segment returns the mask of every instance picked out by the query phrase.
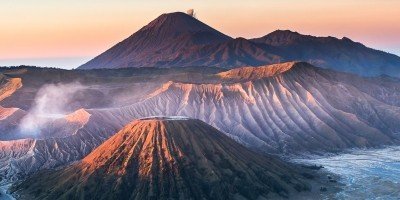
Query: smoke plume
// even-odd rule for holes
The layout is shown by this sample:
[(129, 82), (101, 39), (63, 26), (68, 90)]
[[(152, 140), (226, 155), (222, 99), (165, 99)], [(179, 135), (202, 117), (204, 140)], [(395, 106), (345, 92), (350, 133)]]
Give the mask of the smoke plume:
[(189, 9), (188, 11), (187, 9), (187, 14), (191, 16), (192, 17), (196, 18), (196, 13), (195, 15), (194, 9)]
[(50, 84), (42, 86), (39, 90), (35, 98), (34, 103), (32, 107), (28, 112), (28, 113), (21, 121), (19, 128), (21, 133), (29, 135), (37, 135), (41, 128), (47, 123), (55, 119), (62, 117), (66, 114), (66, 107), (71, 101), (75, 93), (88, 87), (76, 82), (74, 83), (62, 84)]

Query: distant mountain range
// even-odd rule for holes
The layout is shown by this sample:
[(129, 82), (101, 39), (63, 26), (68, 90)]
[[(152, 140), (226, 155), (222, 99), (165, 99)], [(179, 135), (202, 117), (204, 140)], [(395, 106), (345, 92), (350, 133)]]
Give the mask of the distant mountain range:
[(252, 39), (238, 38), (234, 39), (216, 30), (196, 19), (184, 13), (177, 12), (162, 15), (129, 37), (80, 67), (78, 69), (111, 68), (142, 67), (177, 67), (200, 66), (213, 66), (225, 68), (232, 68), (244, 66), (256, 66), (291, 61), (305, 61), (320, 67), (359, 74), (359, 75), (370, 76), (385, 74), (400, 77), (400, 57), (389, 53), (369, 48), (360, 43), (351, 40), (345, 37), (341, 39), (330, 37), (318, 37), (301, 34), (287, 30), (277, 30), (263, 37)]

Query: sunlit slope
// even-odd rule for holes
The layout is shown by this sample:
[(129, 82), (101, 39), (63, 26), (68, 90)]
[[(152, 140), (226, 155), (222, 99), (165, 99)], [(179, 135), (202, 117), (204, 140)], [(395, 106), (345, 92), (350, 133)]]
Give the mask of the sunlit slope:
[(269, 197), (272, 195), (286, 197), (291, 194), (307, 190), (308, 186), (302, 182), (300, 174), (286, 164), (275, 158), (260, 155), (247, 149), (214, 128), (199, 120), (177, 118), (148, 118), (134, 121), (126, 126), (79, 162), (60, 170), (43, 172), (33, 176), (15, 187), (22, 199), (157, 199), (223, 199), (242, 198), (253, 199)]
[[(44, 139), (25, 139), (28, 145), (22, 145), (21, 149), (9, 148), (15, 142), (21, 144), (21, 140), (5, 142), (10, 145), (0, 145), (4, 149), (1, 153), (2, 164), (1, 173), (8, 176), (33, 172), (38, 170), (65, 164), (82, 158), (104, 141), (134, 119), (151, 116), (187, 116), (200, 119), (213, 126), (240, 143), (261, 152), (284, 154), (293, 154), (329, 152), (341, 151), (347, 148), (362, 147), (375, 147), (399, 143), (400, 84), (398, 80), (388, 77), (368, 78), (317, 68), (308, 63), (293, 63), (255, 68), (247, 67), (221, 73), (208, 74), (199, 78), (180, 80), (171, 75), (160, 83), (154, 79), (147, 83), (155, 86), (137, 101), (124, 106), (108, 108), (100, 108), (84, 109), (90, 116), (86, 123), (74, 127), (73, 132), (59, 135), (55, 132), (48, 131)], [(79, 114), (71, 119), (80, 118)], [(68, 130), (64, 124), (62, 130)], [(134, 96), (138, 93), (128, 93)], [(58, 137), (51, 138), (53, 134)]]
[[(314, 67), (306, 63), (292, 63), (290, 69), (273, 76), (268, 75), (264, 78), (258, 76), (253, 80), (246, 75), (244, 82), (211, 84), (199, 84), (168, 82), (153, 93), (149, 95), (147, 100), (128, 107), (104, 111), (98, 113), (114, 120), (126, 120), (120, 116), (130, 118), (157, 115), (182, 115), (200, 119), (216, 127), (235, 139), (261, 151), (280, 153), (295, 153), (304, 152), (335, 151), (355, 147), (371, 147), (398, 142), (400, 126), (398, 122), (400, 118), (399, 83), (386, 78), (366, 79), (352, 75), (325, 70)], [(287, 63), (281, 66), (287, 69)], [(256, 74), (259, 68), (254, 68)], [(276, 71), (275, 65), (271, 70)]]

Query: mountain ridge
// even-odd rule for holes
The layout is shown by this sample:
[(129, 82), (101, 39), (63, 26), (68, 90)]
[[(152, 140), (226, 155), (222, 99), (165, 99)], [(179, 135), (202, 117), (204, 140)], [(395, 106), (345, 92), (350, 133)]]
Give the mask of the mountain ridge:
[(207, 66), (221, 67), (230, 69), (245, 66), (256, 66), (280, 63), (294, 60), (308, 62), (319, 67), (328, 68), (335, 70), (353, 73), (364, 76), (375, 76), (385, 74), (400, 77), (400, 56), (373, 49), (346, 37), (340, 38), (330, 37), (319, 37), (302, 34), (288, 30), (277, 30), (259, 38), (247, 39), (239, 37), (234, 39), (212, 28), (200, 21), (184, 13), (176, 12), (163, 14), (129, 37), (85, 64), (78, 69), (109, 68), (142, 67), (161, 67), (168, 68), (172, 67)]
[(294, 61), (292, 62), (288, 62), (284, 63), (276, 64), (261, 66), (254, 67), (250, 66), (246, 67), (240, 67), (223, 72), (217, 74), (219, 77), (225, 80), (236, 81), (253, 80), (265, 78), (278, 75), (289, 71), (299, 67), (314, 67), (309, 64), (305, 62), (298, 62)]

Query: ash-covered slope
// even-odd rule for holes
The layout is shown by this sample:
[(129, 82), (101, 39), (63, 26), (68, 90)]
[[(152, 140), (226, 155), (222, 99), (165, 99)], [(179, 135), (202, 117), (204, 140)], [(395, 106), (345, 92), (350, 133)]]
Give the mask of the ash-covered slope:
[(190, 47), (223, 42), (232, 39), (203, 23), (191, 16), (180, 12), (163, 14), (135, 33), (126, 39), (82, 66), (79, 69), (106, 68), (141, 67), (162, 66), (169, 63), (173, 63), (176, 59), (176, 55), (189, 49)]
[(7, 180), (15, 180), (43, 169), (49, 169), (63, 165), (81, 159), (89, 153), (104, 141), (114, 134), (117, 130), (124, 126), (126, 122), (116, 120), (105, 123), (107, 119), (98, 117), (93, 115), (90, 110), (85, 110), (81, 109), (71, 114), (59, 119), (48, 121), (41, 126), (45, 127), (35, 135), (17, 135), (22, 139), (6, 140), (0, 140), (0, 178)]
[[(306, 63), (287, 63), (281, 65), (280, 69), (273, 65), (269, 74), (264, 68), (254, 68), (253, 73), (249, 72), (249, 68), (243, 68), (243, 78), (235, 78), (238, 82), (218, 83), (200, 84), (168, 82), (153, 93), (149, 95), (147, 100), (134, 105), (113, 110), (105, 110), (97, 113), (110, 121), (157, 115), (182, 115), (203, 120), (241, 142), (260, 151), (280, 153), (299, 153), (304, 152), (339, 151), (347, 148), (358, 147), (371, 147), (399, 143), (400, 121), (400, 83), (386, 78), (363, 78), (358, 76), (321, 69)], [(242, 74), (235, 69), (218, 75), (223, 77), (227, 74)], [(284, 73), (275, 74), (276, 70)], [(250, 76), (246, 74), (257, 74)]]
[(274, 158), (260, 155), (245, 148), (214, 128), (199, 120), (178, 118), (148, 118), (133, 121), (79, 162), (60, 170), (42, 172), (30, 178), (14, 187), (21, 199), (163, 199), (228, 199), (239, 198), (256, 199), (273, 195), (285, 197), (291, 192), (307, 190), (307, 186), (303, 183), (296, 172), (286, 164)]
[[(26, 113), (22, 110), (18, 108), (14, 107), (8, 108), (0, 105), (0, 140), (2, 140), (3, 139), (5, 135), (9, 135), (8, 131), (18, 126), (19, 121)], [(1, 102), (5, 99), (11, 96), (18, 90), (22, 87), (22, 79), (20, 78), (10, 78), (3, 74), (0, 74), (0, 102)]]
[[(68, 163), (82, 158), (132, 120), (150, 116), (187, 116), (202, 120), (218, 129), (237, 141), (259, 151), (280, 154), (293, 154), (343, 151), (347, 148), (360, 147), (374, 147), (399, 143), (400, 133), (400, 81), (389, 77), (367, 78), (318, 68), (306, 63), (297, 63), (293, 62), (270, 66), (240, 68), (216, 74), (190, 76), (182, 81), (173, 81), (177, 75), (173, 75), (163, 78), (146, 79), (146, 84), (158, 84), (159, 86), (147, 93), (141, 100), (134, 104), (115, 108), (89, 109), (85, 110), (90, 114), (88, 121), (73, 134), (67, 134), (63, 137), (39, 139), (26, 139), (0, 142), (0, 177), (18, 177), (42, 169), (50, 168)], [(117, 78), (120, 82), (127, 81), (132, 82), (138, 79)], [(205, 77), (204, 82), (195, 77)], [(158, 80), (165, 82), (162, 86)], [(132, 95), (138, 94), (132, 91)]]
[[(1, 101), (0, 114), (0, 179), (15, 179), (40, 170), (56, 167), (82, 158), (134, 118), (127, 119), (123, 116), (114, 116), (113, 121), (108, 121), (110, 116), (97, 114), (101, 108), (110, 107), (121, 107), (138, 101), (159, 87), (159, 81), (164, 82), (172, 79), (184, 81), (191, 80), (201, 80), (220, 70), (211, 68), (195, 69), (188, 68), (170, 69), (156, 69), (152, 68), (107, 70), (68, 70), (28, 67), (16, 67), (14, 68), (0, 68), (1, 73), (7, 74), (6, 81), (12, 76), (22, 80), (23, 86)], [(57, 91), (62, 91), (62, 96), (52, 96), (54, 100), (44, 104), (45, 110), (61, 99), (65, 102), (66, 98), (70, 98), (69, 103), (63, 107), (68, 115), (57, 113), (43, 113), (46, 115), (37, 115), (32, 111), (39, 96), (52, 94), (47, 92), (39, 94), (49, 84), (56, 84)], [(64, 94), (77, 85), (69, 83), (80, 81), (80, 89), (74, 93)], [(25, 131), (21, 132), (18, 128), (27, 126), (28, 130), (34, 129), (34, 133)], [(96, 109), (79, 109), (83, 107), (90, 108), (96, 107)], [(4, 90), (9, 87), (5, 87), (0, 90)], [(25, 120), (28, 115), (29, 120)]]
[(10, 78), (2, 74), (0, 74), (0, 101), (1, 101), (6, 98), (13, 94), (15, 91), (22, 87), (22, 82), (20, 78)]
[[(0, 68), (0, 73), (16, 79), (20, 79), (23, 85), (10, 96), (0, 101), (0, 106), (7, 108), (17, 108), (28, 111), (34, 107), (38, 96), (38, 93), (47, 86), (52, 85), (55, 90), (62, 91), (63, 87), (65, 93), (72, 88), (80, 88), (72, 95), (65, 95), (61, 99), (69, 98), (69, 102), (64, 104), (66, 113), (75, 111), (81, 108), (91, 109), (92, 108), (99, 108), (118, 107), (132, 104), (139, 101), (146, 95), (158, 87), (160, 82), (174, 80), (183, 82), (192, 81), (200, 82), (205, 80), (210, 75), (223, 71), (222, 69), (208, 67), (200, 68), (196, 67), (176, 68), (132, 68), (110, 69), (80, 70), (69, 70), (23, 66), (18, 67), (6, 68)], [(0, 84), (3, 91), (5, 85)]]
[(0, 140), (1, 141), (15, 140), (27, 138), (38, 139), (58, 138), (67, 137), (73, 135), (89, 121), (90, 115), (88, 112), (83, 109), (80, 109), (74, 112), (67, 115), (63, 115), (54, 117), (42, 116), (33, 115), (28, 112), (15, 108), (2, 108), (0, 105), (0, 117), (4, 114), (5, 118), (0, 118)]

